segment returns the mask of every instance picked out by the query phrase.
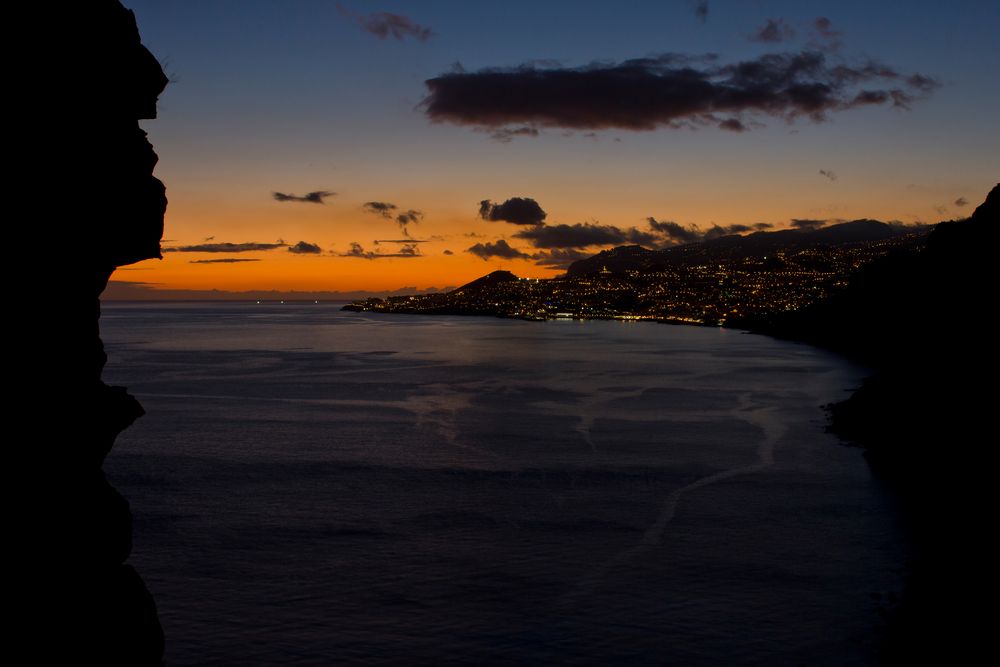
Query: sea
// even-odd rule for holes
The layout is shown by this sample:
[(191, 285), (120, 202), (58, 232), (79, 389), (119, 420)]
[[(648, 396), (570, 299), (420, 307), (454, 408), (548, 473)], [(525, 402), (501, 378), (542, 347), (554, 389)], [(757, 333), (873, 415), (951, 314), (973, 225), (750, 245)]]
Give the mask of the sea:
[(133, 563), (155, 597), (165, 634), (167, 665), (875, 665), (886, 618), (901, 590), (907, 550), (894, 497), (868, 468), (861, 452), (826, 432), (824, 405), (847, 397), (867, 371), (823, 350), (728, 329), (616, 321), (527, 321), (481, 317), (399, 315), (344, 312), (336, 303), (103, 303), (101, 328), (109, 358), (104, 381), (128, 387), (148, 413), (120, 436), (105, 465), (110, 482), (129, 499), (134, 517)]

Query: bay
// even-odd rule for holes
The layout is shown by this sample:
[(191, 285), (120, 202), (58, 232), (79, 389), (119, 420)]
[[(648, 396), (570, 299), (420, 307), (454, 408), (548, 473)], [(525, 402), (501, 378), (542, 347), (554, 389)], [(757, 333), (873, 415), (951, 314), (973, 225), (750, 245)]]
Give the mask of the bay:
[(128, 387), (149, 413), (121, 436), (105, 466), (112, 483), (130, 500), (135, 518), (133, 562), (157, 599), (171, 665), (220, 664), (262, 665), (479, 663), (484, 664), (874, 664), (883, 613), (898, 589), (905, 551), (891, 497), (872, 476), (859, 453), (826, 434), (822, 405), (846, 397), (865, 370), (807, 346), (721, 329), (606, 321), (525, 322), (505, 319), (378, 315), (342, 312), (337, 304), (108, 304), (103, 307), (102, 332), (110, 358), (104, 379)]

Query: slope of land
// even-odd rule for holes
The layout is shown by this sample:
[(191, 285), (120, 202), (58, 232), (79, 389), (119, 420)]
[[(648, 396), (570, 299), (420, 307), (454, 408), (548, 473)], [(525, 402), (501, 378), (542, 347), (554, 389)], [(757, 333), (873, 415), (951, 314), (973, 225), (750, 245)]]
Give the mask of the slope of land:
[(941, 223), (929, 236), (923, 253), (883, 258), (862, 270), (837, 295), (797, 312), (775, 314), (742, 323), (755, 332), (817, 344), (862, 359), (878, 369), (850, 399), (832, 407), (832, 428), (836, 433), (864, 447), (870, 462), (899, 492), (918, 552), (910, 566), (910, 581), (898, 613), (891, 618), (886, 664), (914, 664), (918, 662), (966, 663), (987, 647), (993, 628), (978, 606), (995, 576), (992, 539), (996, 453), (994, 432), (995, 334), (991, 318), (998, 284), (995, 267), (1000, 215), (1000, 184), (968, 220)]

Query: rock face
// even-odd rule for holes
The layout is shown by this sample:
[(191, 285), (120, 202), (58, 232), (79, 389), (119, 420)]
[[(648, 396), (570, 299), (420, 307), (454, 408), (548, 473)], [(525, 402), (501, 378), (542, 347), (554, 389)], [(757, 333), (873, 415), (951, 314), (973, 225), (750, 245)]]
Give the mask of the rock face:
[(100, 379), (106, 359), (99, 333), (100, 295), (115, 267), (159, 256), (166, 200), (163, 184), (151, 174), (158, 159), (137, 121), (156, 117), (156, 99), (168, 82), (154, 56), (141, 44), (133, 13), (114, 0), (81, 3), (30, 3), (10, 13), (8, 27), (26, 41), (12, 68), (16, 119), (11, 122), (15, 198), (25, 206), (8, 224), (31, 242), (17, 251), (7, 286), (13, 302), (7, 327), (15, 333), (7, 349), (14, 400), (8, 402), (8, 483), (15, 561), (9, 606), (17, 615), (8, 650), (25, 649), (33, 664), (161, 664), (164, 641), (153, 601), (137, 572), (125, 562), (131, 550), (131, 517), (127, 501), (106, 482), (101, 466), (117, 435), (143, 413), (141, 405), (122, 388), (106, 386)]

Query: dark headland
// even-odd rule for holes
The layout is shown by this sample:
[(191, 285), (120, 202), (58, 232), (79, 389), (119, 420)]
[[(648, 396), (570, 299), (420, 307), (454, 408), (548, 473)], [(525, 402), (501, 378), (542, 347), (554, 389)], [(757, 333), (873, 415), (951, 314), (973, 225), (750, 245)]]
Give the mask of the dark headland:
[(160, 665), (164, 641), (154, 602), (138, 573), (126, 562), (131, 550), (132, 520), (128, 502), (106, 480), (101, 467), (118, 434), (144, 413), (139, 403), (122, 388), (108, 386), (100, 379), (106, 359), (99, 333), (100, 295), (115, 267), (159, 256), (166, 199), (163, 184), (152, 175), (157, 157), (137, 121), (156, 117), (156, 99), (168, 82), (157, 62), (141, 42), (133, 14), (115, 0), (98, 0), (84, 3), (19, 3), (8, 14), (7, 27), (20, 38), (9, 63), (8, 92), (14, 119), (9, 128), (14, 199), (25, 207), (8, 221), (29, 241), (12, 254), (14, 266), (7, 285), (17, 304), (5, 324), (15, 334), (7, 349), (10, 366), (6, 451), (12, 459), (6, 467), (10, 526), (5, 546), (13, 561), (6, 569), (11, 582), (5, 599), (14, 624), (7, 627), (5, 649), (8, 664)]
[(740, 323), (752, 331), (822, 346), (866, 362), (877, 370), (848, 400), (831, 407), (831, 428), (838, 435), (863, 447), (871, 466), (898, 491), (916, 548), (916, 560), (908, 567), (909, 583), (896, 613), (890, 618), (885, 660), (886, 664), (970, 664), (989, 644), (994, 623), (982, 610), (995, 593), (996, 561), (992, 538), (995, 505), (996, 411), (996, 334), (993, 322), (998, 284), (996, 268), (1000, 222), (1000, 184), (968, 219), (941, 223), (931, 232), (922, 253), (886, 256), (854, 274), (845, 290), (800, 311), (765, 316)]

